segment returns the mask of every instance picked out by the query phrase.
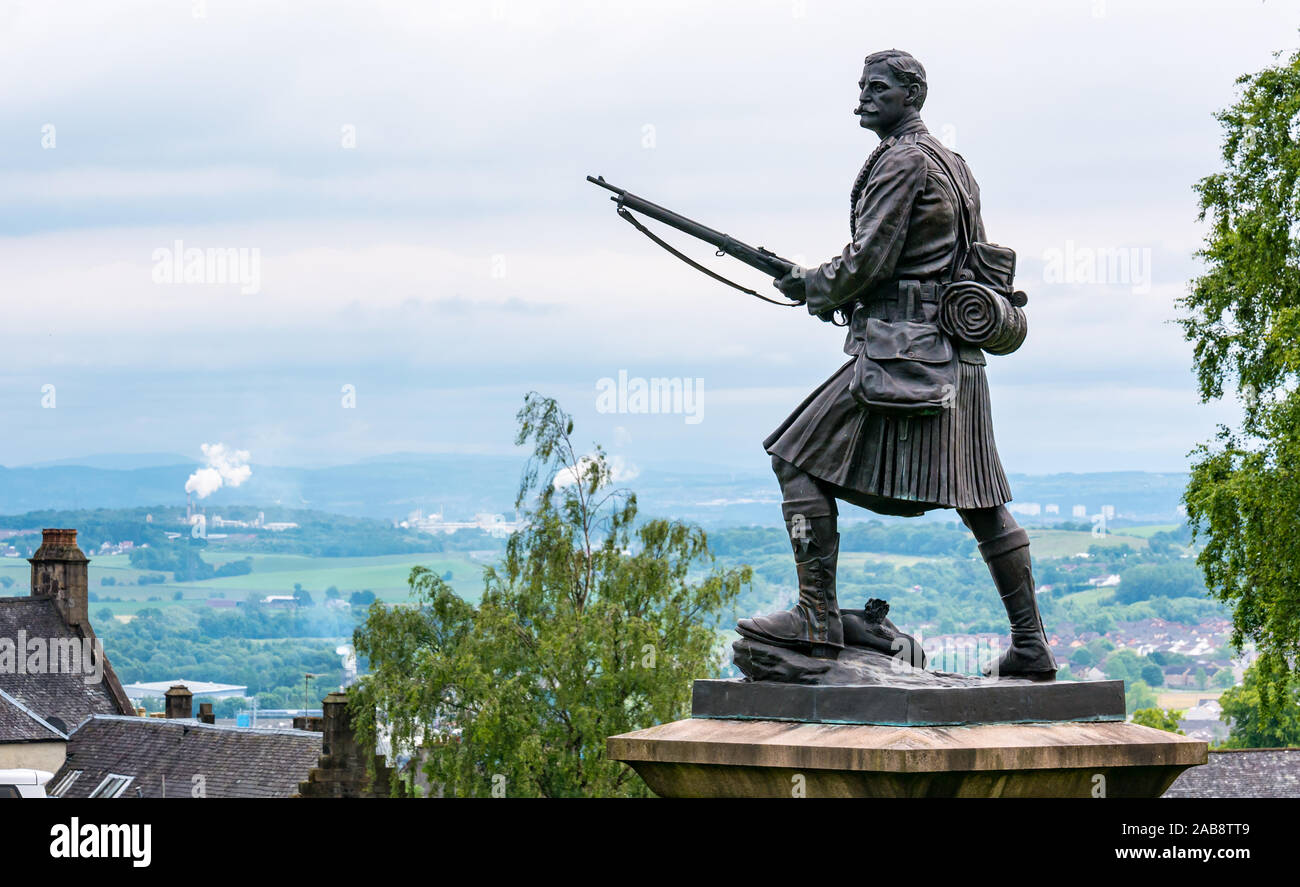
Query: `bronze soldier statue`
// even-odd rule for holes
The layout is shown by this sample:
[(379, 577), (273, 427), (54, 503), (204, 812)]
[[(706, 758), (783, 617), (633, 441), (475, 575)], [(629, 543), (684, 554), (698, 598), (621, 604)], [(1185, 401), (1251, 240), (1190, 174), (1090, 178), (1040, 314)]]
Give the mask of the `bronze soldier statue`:
[(850, 324), (845, 350), (852, 358), (815, 391), (764, 441), (783, 493), (783, 513), (791, 537), (799, 583), (798, 601), (791, 610), (740, 620), (736, 630), (747, 638), (833, 660), (846, 644), (864, 644), (862, 611), (841, 611), (836, 598), (837, 499), (887, 515), (916, 516), (936, 508), (953, 508), (975, 536), (1011, 623), (1011, 647), (984, 673), (1050, 681), (1057, 671), (1037, 606), (1028, 537), (1004, 505), (1013, 498), (995, 446), (983, 349), (950, 336), (940, 319), (940, 296), (957, 281), (973, 279), (969, 268), (999, 252), (1010, 255), (1010, 270), (1003, 268), (1008, 296), (1015, 254), (985, 242), (977, 185), (964, 160), (931, 136), (918, 115), (928, 94), (924, 67), (908, 53), (890, 49), (866, 57), (855, 114), (881, 140), (856, 177), (851, 194), (851, 241), (837, 257), (812, 269), (796, 268), (774, 284), (789, 299), (805, 303), (810, 313), (826, 321), (841, 316)]

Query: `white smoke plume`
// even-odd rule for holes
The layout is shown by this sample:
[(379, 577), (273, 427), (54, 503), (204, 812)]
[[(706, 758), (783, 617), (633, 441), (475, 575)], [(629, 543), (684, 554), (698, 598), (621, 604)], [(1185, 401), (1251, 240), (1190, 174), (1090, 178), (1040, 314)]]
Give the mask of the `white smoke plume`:
[(223, 486), (238, 487), (251, 476), (251, 467), (247, 464), (250, 457), (249, 451), (228, 449), (223, 443), (210, 444), (204, 443), (201, 448), (206, 466), (195, 471), (188, 479), (185, 485), (185, 492), (194, 494), (200, 499), (205, 498)]
[[(607, 463), (610, 474), (610, 482), (619, 483), (630, 481), (639, 476), (640, 471), (638, 467), (631, 463), (626, 462), (621, 455), (607, 456)], [(589, 456), (584, 456), (579, 459), (576, 472), (572, 467), (564, 468), (557, 472), (553, 484), (555, 490), (574, 484), (580, 476), (584, 478), (594, 460)]]

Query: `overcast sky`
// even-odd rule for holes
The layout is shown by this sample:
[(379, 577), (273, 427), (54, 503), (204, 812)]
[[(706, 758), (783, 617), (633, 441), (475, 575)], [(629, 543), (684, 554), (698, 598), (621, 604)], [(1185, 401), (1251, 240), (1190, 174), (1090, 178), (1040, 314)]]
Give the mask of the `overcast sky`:
[[(931, 91), (922, 118), (967, 159), (980, 183), (989, 238), (1019, 252), (1019, 286), (1031, 296), (1026, 346), (989, 364), (997, 439), (1008, 471), (1183, 470), (1190, 449), (1237, 413), (1232, 403), (1199, 405), (1173, 304), (1197, 269), (1196, 179), (1220, 167), (1217, 110), (1233, 101), (1236, 79), (1297, 46), (1300, 3), (1085, 0), (1046, 3), (713, 2), (427, 2), (421, 3), (25, 2), (0, 2), (0, 423), (0, 465), (97, 453), (169, 451), (197, 457), (204, 441), (250, 451), (254, 464), (333, 464), (395, 451), (509, 453), (515, 412), (528, 389), (555, 395), (578, 418), (580, 438), (600, 441), (632, 466), (704, 462), (763, 471), (762, 438), (843, 360), (841, 330), (725, 289), (663, 253), (616, 217), (606, 195), (582, 179), (594, 173), (732, 234), (812, 265), (837, 254), (847, 239), (848, 188), (875, 140), (852, 116), (863, 55), (898, 46), (925, 63)], [(597, 385), (617, 375), (703, 379), (697, 416), (598, 413)], [(159, 252), (184, 247), (258, 250), (256, 285), (158, 282)], [(1057, 261), (1120, 248), (1138, 260), (1129, 278), (1093, 281)], [(759, 275), (677, 237), (674, 242), (758, 287), (770, 285)]]

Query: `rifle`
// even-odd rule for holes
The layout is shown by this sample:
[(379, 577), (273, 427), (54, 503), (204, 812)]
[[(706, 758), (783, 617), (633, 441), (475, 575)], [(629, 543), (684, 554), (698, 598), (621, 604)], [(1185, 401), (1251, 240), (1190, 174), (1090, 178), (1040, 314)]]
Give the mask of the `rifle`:
[(629, 208), (715, 246), (717, 256), (729, 255), (776, 279), (784, 277), (797, 267), (796, 263), (781, 257), (762, 247), (752, 247), (729, 236), (608, 183), (600, 176), (595, 177), (588, 175), (586, 180), (613, 192), (618, 214), (657, 244), (684, 262), (709, 276), (734, 288), (767, 302), (786, 307), (800, 306), (804, 301), (780, 301), (767, 297), (717, 274), (686, 256), (651, 232), (632, 215)]

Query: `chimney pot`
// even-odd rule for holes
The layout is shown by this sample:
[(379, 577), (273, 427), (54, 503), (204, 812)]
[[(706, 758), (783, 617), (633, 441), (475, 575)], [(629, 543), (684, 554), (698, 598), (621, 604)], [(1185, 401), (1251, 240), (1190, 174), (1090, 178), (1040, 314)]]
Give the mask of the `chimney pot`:
[(193, 695), (185, 685), (179, 684), (171, 686), (165, 693), (165, 714), (168, 719), (192, 719), (192, 703)]
[(212, 703), (200, 703), (199, 710), (198, 720), (203, 723), (208, 724), (215, 724), (215, 717)]

